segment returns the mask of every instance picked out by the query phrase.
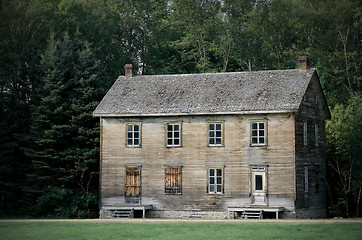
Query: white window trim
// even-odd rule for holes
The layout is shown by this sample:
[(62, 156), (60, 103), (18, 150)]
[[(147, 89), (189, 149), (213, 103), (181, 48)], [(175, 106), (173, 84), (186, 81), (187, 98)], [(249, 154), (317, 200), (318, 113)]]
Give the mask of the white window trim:
[[(128, 122), (127, 121), (125, 130), (126, 132), (126, 146), (131, 148), (134, 147), (134, 148), (141, 147), (142, 131), (142, 126), (141, 122)], [(136, 125), (140, 126), (139, 127), (139, 135), (138, 140), (139, 140), (138, 144), (134, 144), (134, 140), (138, 138), (135, 138), (134, 136), (134, 132), (135, 134), (134, 127)], [(128, 130), (128, 126), (132, 126), (132, 132), (131, 130), (132, 136), (132, 144), (128, 144), (128, 139), (129, 141), (128, 135), (129, 131)]]
[[(207, 124), (207, 140), (208, 146), (213, 147), (220, 147), (224, 146), (224, 121), (208, 121)], [(216, 132), (220, 130), (216, 130), (216, 124), (220, 124), (221, 126), (221, 143), (219, 144), (216, 143), (216, 139), (218, 138), (220, 138), (216, 136)], [(214, 131), (214, 137), (210, 137), (210, 131)], [(210, 144), (210, 138), (213, 138), (214, 140), (214, 144)], [(210, 130), (210, 125), (213, 124), (215, 128), (213, 129), (215, 130)]]
[[(224, 192), (224, 169), (219, 167), (211, 167), (207, 169), (207, 189), (207, 193), (210, 194), (217, 194), (222, 195)], [(214, 176), (210, 176), (210, 170), (214, 169)], [(217, 182), (217, 178), (220, 177), (221, 177), (221, 184), (218, 184)], [(217, 170), (221, 170), (221, 176), (217, 176)], [(210, 184), (210, 179), (212, 178), (214, 179), (214, 183), (215, 184)], [(221, 190), (219, 193), (217, 190), (217, 186), (221, 186)], [(212, 190), (210, 189), (212, 185), (214, 185), (214, 191), (210, 191)]]
[[(267, 144), (267, 120), (265, 119), (261, 119), (263, 120), (254, 120), (250, 121), (250, 146), (266, 146)], [(264, 136), (259, 135), (259, 130), (262, 130), (259, 128), (259, 124), (261, 123), (264, 123)], [(257, 135), (255, 136), (252, 135), (253, 131), (252, 125), (254, 124), (252, 123), (256, 123), (257, 125), (257, 130), (256, 128)], [(256, 136), (257, 142), (258, 143), (253, 143), (252, 141)], [(260, 143), (260, 138), (261, 138), (264, 137), (264, 143)]]
[[(182, 145), (182, 126), (181, 122), (165, 122), (165, 143), (166, 147), (181, 147)], [(174, 127), (176, 125), (180, 126), (178, 131), (179, 133), (179, 137), (178, 138), (173, 135), (175, 134)], [(170, 138), (169, 139), (168, 134), (170, 131), (168, 131), (168, 126), (172, 125), (172, 137)], [(179, 140), (179, 144), (174, 144), (175, 139), (177, 139)], [(170, 139), (172, 140), (172, 144), (168, 144), (168, 140)]]

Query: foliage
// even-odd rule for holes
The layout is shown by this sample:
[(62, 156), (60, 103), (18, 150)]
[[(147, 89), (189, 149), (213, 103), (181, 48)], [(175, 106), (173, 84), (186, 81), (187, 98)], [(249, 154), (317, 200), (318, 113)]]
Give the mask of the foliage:
[(0, 214), (36, 214), (46, 214), (40, 208), (49, 194), (56, 189), (63, 189), (69, 198), (96, 191), (98, 187), (97, 175), (98, 147), (97, 120), (91, 118), (91, 112), (114, 81), (124, 71), (123, 66), (127, 63), (133, 63), (137, 74), (158, 74), (258, 70), (295, 68), (297, 56), (308, 55), (310, 65), (317, 68), (324, 91), (331, 108), (333, 118), (327, 127), (328, 141), (327, 149), (330, 172), (328, 180), (331, 215), (340, 215), (347, 210), (348, 216), (360, 216), (361, 174), (360, 130), (361, 74), (361, 38), (362, 2), (355, 0), (277, 0), (266, 1), (248, 0), (111, 0), (107, 1), (89, 0), (1, 0), (0, 5), (0, 201)]

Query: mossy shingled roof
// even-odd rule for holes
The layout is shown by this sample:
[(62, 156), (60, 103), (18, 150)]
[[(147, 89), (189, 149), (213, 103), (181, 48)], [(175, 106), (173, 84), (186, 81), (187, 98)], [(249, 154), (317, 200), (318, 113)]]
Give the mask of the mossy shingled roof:
[(131, 78), (127, 78), (123, 76), (119, 77), (95, 110), (93, 115), (98, 117), (135, 116), (180, 115), (187, 114), (191, 115), (223, 113), (222, 114), (260, 111), (261, 112), (295, 111), (298, 109), (308, 85), (316, 71), (314, 68), (304, 70), (295, 69), (289, 70), (280, 70), (245, 72), (217, 73), (170, 75), (149, 75), (135, 76)]

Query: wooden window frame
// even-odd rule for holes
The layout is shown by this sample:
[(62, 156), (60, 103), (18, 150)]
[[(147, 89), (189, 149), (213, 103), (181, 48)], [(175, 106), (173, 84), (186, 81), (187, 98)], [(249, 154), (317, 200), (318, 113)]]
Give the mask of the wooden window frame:
[[(165, 146), (168, 147), (182, 147), (182, 126), (181, 122), (165, 122)], [(177, 137), (175, 137), (175, 132), (178, 132), (179, 136)], [(175, 144), (175, 140), (178, 139), (179, 143), (180, 144)], [(178, 131), (175, 131), (175, 126), (178, 125)], [(170, 126), (172, 126), (172, 130), (170, 132), (169, 127)], [(169, 144), (169, 140), (171, 140), (172, 144)], [(169, 137), (169, 133), (171, 133), (171, 137)]]
[[(207, 169), (207, 193), (209, 194), (213, 194), (220, 195), (224, 194), (224, 168), (218, 167), (211, 167)], [(222, 171), (221, 172), (221, 175), (218, 175), (218, 170)], [(218, 179), (221, 178), (221, 183), (218, 183)], [(210, 175), (212, 169), (213, 171), (213, 176)], [(218, 191), (218, 186), (220, 186), (220, 191)], [(212, 188), (214, 189), (212, 192)], [(212, 182), (214, 183), (211, 183)]]
[[(257, 120), (251, 120), (250, 123), (250, 146), (267, 146), (268, 144), (268, 137), (267, 139), (268, 134), (267, 125), (267, 120), (265, 119), (261, 119)], [(260, 124), (263, 123), (264, 125), (264, 129), (260, 128)], [(261, 139), (264, 138), (264, 143), (260, 143), (260, 139)], [(260, 135), (260, 131), (264, 131), (264, 135)], [(252, 127), (255, 123), (257, 127), (256, 129)], [(255, 139), (258, 141), (255, 143), (253, 143), (253, 139)], [(253, 136), (253, 134), (255, 131), (257, 135)]]
[(305, 120), (303, 123), (303, 144), (304, 146), (308, 146), (308, 124)]
[[(224, 121), (208, 121), (207, 124), (207, 146), (212, 147), (223, 147), (224, 145)], [(221, 124), (221, 129), (217, 129), (217, 125)], [(217, 139), (221, 139), (221, 143), (216, 143), (217, 141)], [(210, 125), (214, 125), (214, 129), (210, 129)], [(211, 139), (215, 142), (214, 143), (210, 143), (210, 139)], [(220, 132), (221, 130), (221, 132), (220, 136), (216, 136), (219, 135), (216, 133)], [(215, 136), (210, 136), (213, 135)]]
[(167, 166), (166, 168), (165, 166), (165, 194), (168, 195), (181, 195), (182, 193), (182, 167)]
[[(127, 121), (125, 130), (126, 132), (126, 147), (134, 148), (138, 148), (142, 146), (142, 126), (141, 122), (128, 122)], [(135, 126), (138, 126), (138, 131), (137, 131), (134, 130)], [(135, 137), (135, 133), (137, 133), (138, 132), (138, 137), (139, 138)], [(138, 139), (138, 144), (135, 144), (135, 140)], [(131, 131), (129, 130), (129, 126), (133, 127), (132, 128)], [(133, 143), (129, 144), (129, 140), (133, 141), (131, 142)], [(131, 138), (129, 138), (129, 134), (131, 134)]]

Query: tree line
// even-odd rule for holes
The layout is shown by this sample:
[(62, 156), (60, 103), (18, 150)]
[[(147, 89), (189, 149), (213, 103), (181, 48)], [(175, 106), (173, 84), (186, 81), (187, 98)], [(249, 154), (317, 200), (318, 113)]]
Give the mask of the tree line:
[(326, 123), (328, 173), (327, 180), (329, 216), (360, 217), (362, 168), (361, 137), (362, 100), (361, 91), (361, 37), (362, 3), (356, 0), (135, 0), (0, 0), (0, 205), (0, 216), (18, 215), (79, 218), (98, 217), (99, 121), (92, 117), (92, 112), (118, 76), (124, 73), (123, 65), (132, 63), (137, 74), (163, 74), (249, 71), (296, 68), (297, 56), (308, 56), (310, 66), (316, 67), (332, 114), (332, 119)]

